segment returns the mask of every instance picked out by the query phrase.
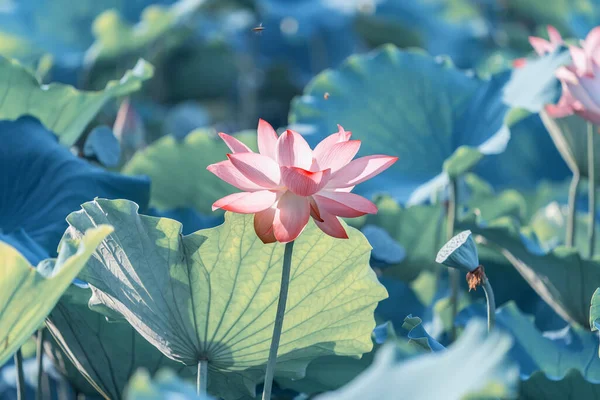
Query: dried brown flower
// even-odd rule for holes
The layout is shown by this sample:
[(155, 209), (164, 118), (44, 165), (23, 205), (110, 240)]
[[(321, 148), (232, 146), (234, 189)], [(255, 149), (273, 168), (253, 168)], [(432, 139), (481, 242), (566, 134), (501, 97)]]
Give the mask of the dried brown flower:
[(470, 272), (466, 274), (466, 279), (469, 287), (469, 291), (474, 290), (476, 290), (477, 286), (480, 286), (485, 278), (485, 274), (484, 267), (480, 264), (477, 268)]

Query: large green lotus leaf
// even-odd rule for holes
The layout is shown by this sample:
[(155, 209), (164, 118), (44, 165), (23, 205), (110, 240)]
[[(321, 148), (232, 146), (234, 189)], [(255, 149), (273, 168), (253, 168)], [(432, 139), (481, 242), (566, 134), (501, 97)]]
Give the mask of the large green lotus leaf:
[[(386, 45), (370, 53), (350, 56), (341, 67), (318, 74), (305, 89), (304, 94), (292, 102), (289, 121), (313, 145), (335, 130), (337, 123), (352, 132), (354, 138), (362, 140), (359, 155), (386, 154), (400, 157), (398, 161), (382, 174), (357, 187), (358, 193), (367, 195), (385, 191), (401, 202), (417, 203), (426, 199), (433, 189), (444, 185), (448, 178), (444, 171), (444, 161), (450, 157), (462, 146), (469, 146), (484, 154), (501, 153), (509, 139), (508, 130), (504, 123), (507, 106), (502, 103), (502, 87), (509, 76), (506, 72), (485, 80), (472, 76), (422, 53), (400, 50), (391, 45)], [(460, 161), (460, 169), (472, 166), (474, 152), (468, 162)]]
[(351, 400), (374, 399), (389, 400), (402, 398), (418, 400), (441, 399), (460, 399), (475, 393), (481, 397), (487, 397), (491, 394), (497, 397), (510, 397), (515, 391), (518, 378), (518, 370), (508, 362), (506, 355), (511, 347), (512, 339), (507, 335), (496, 332), (486, 335), (484, 324), (476, 320), (468, 327), (455, 344), (444, 351), (429, 354), (405, 361), (396, 358), (397, 350), (392, 342), (385, 345), (377, 352), (372, 366), (347, 385), (337, 391), (317, 396), (316, 400)]
[[(169, 357), (189, 365), (196, 365), (200, 359), (207, 359), (209, 366), (209, 391), (226, 398), (234, 398), (230, 392), (216, 386), (228, 372), (249, 384), (256, 381), (267, 360), (277, 303), (284, 246), (280, 244), (264, 245), (255, 235), (252, 215), (226, 214), (224, 225), (185, 236), (181, 236), (181, 224), (173, 220), (139, 215), (137, 205), (131, 201), (98, 199), (84, 204), (81, 211), (73, 213), (67, 218), (70, 225), (68, 235), (79, 236), (87, 227), (110, 221), (115, 227), (115, 233), (104, 242), (82, 277), (91, 284), (94, 295), (89, 303), (103, 306), (121, 314), (149, 341)], [(326, 355), (359, 356), (373, 348), (370, 337), (374, 324), (373, 312), (378, 302), (388, 295), (369, 266), (370, 246), (362, 234), (353, 228), (348, 228), (349, 240), (339, 240), (325, 235), (311, 222), (295, 243), (286, 315), (280, 346), (277, 372), (283, 376), (301, 377), (309, 360)]]
[(14, 120), (24, 115), (32, 115), (41, 121), (44, 126), (58, 136), (61, 144), (68, 146), (73, 145), (85, 129), (109, 99), (126, 95), (139, 89), (144, 81), (152, 77), (153, 73), (153, 67), (142, 59), (119, 80), (110, 81), (102, 91), (80, 91), (71, 86), (57, 83), (46, 85), (40, 85), (36, 78), (24, 67), (15, 61), (0, 57), (0, 94), (0, 119)]
[(183, 26), (204, 2), (203, 0), (181, 0), (167, 7), (159, 5), (150, 5), (142, 12), (141, 19), (137, 24), (131, 25), (121, 17), (117, 10), (107, 10), (95, 19), (92, 29), (96, 40), (87, 52), (86, 57), (86, 62), (100, 61), (118, 57), (125, 54), (137, 54), (155, 43), (159, 39), (163, 40), (168, 39), (170, 45), (175, 45), (185, 38), (185, 35), (178, 35), (175, 31), (185, 28)]
[[(112, 323), (107, 321), (106, 316), (89, 308), (89, 301), (92, 294), (90, 290), (71, 286), (45, 321), (59, 348), (52, 349), (55, 360), (59, 361), (58, 370), (78, 391), (90, 395), (102, 394), (105, 398), (122, 398), (126, 384), (136, 370), (142, 368), (151, 373), (165, 367), (176, 372), (183, 378), (189, 378), (195, 375), (196, 369), (174, 361), (165, 356), (146, 340), (128, 323), (124, 321), (121, 315), (113, 312), (110, 316), (115, 318)], [(249, 379), (235, 373), (220, 374), (212, 383), (215, 392), (226, 393), (233, 398), (246, 398), (252, 392), (262, 376), (262, 370), (247, 371)], [(67, 233), (61, 242), (61, 246), (76, 251), (76, 241), (70, 239), (71, 235)], [(56, 260), (48, 259), (39, 265), (43, 268), (52, 269)]]
[[(573, 172), (578, 171), (582, 177), (588, 177), (588, 140), (587, 133), (588, 125), (587, 121), (577, 115), (556, 119), (551, 118), (547, 113), (541, 111), (540, 115), (558, 150), (569, 167)], [(594, 144), (595, 154), (600, 154), (600, 138), (597, 134), (598, 127), (594, 125), (595, 139)], [(596, 162), (595, 171), (596, 180), (600, 183), (600, 163)]]
[[(130, 175), (145, 175), (151, 178), (151, 205), (160, 209), (169, 209), (191, 207), (202, 213), (210, 213), (212, 204), (218, 199), (235, 192), (236, 188), (228, 184), (206, 170), (207, 165), (224, 160), (230, 151), (221, 139), (208, 130), (196, 130), (186, 136), (184, 140), (180, 142), (171, 136), (165, 136), (134, 156), (124, 168), (123, 173)], [(256, 148), (256, 135), (244, 134), (235, 136), (252, 148)]]
[(29, 337), (39, 327), (58, 301), (61, 296), (81, 270), (98, 245), (113, 229), (109, 226), (99, 226), (84, 233), (78, 251), (67, 258), (64, 252), (60, 253), (56, 267), (49, 277), (45, 277), (35, 270), (18, 251), (4, 242), (0, 242), (0, 258), (2, 265), (0, 269), (0, 366), (4, 363)]
[(68, 225), (65, 220), (66, 216), (85, 202), (97, 197), (118, 198), (125, 198), (138, 202), (142, 208), (146, 210), (150, 195), (150, 180), (144, 177), (130, 177), (107, 171), (84, 160), (59, 143), (54, 133), (44, 128), (38, 120), (29, 116), (23, 116), (14, 121), (4, 120), (0, 121), (0, 200), (0, 239), (14, 246), (33, 264), (37, 264), (44, 259), (57, 254), (58, 245)]
[[(122, 398), (127, 383), (138, 368), (143, 368), (153, 374), (160, 368), (169, 367), (184, 377), (191, 378), (195, 375), (195, 369), (187, 367), (166, 357), (136, 332), (130, 324), (124, 321), (108, 323), (105, 316), (89, 309), (88, 304), (92, 290), (71, 286), (49, 316), (47, 320), (47, 326), (61, 348), (75, 366), (78, 372), (64, 368), (61, 372), (66, 373), (66, 377), (70, 382), (72, 377), (77, 381), (80, 372), (97, 391), (107, 398), (116, 399)], [(98, 393), (85, 393), (91, 396)]]
[[(510, 302), (496, 311), (496, 326), (511, 335), (515, 343), (509, 354), (510, 358), (519, 365), (521, 381), (520, 389), (521, 393), (537, 393), (532, 397), (523, 398), (550, 399), (597, 399), (596, 395), (588, 398), (587, 393), (600, 393), (600, 360), (597, 353), (599, 339), (597, 335), (581, 327), (568, 326), (558, 331), (542, 333), (535, 327), (533, 319), (522, 313), (514, 303)], [(487, 314), (483, 304), (476, 304), (462, 311), (457, 318), (457, 324), (462, 325), (473, 319), (485, 320)], [(552, 388), (557, 393), (551, 393)]]
[(500, 218), (483, 226), (475, 223), (474, 219), (464, 221), (463, 227), (470, 229), (474, 233), (483, 237), (484, 242), (498, 249), (519, 272), (535, 291), (564, 319), (572, 323), (587, 327), (589, 322), (589, 302), (600, 281), (600, 261), (582, 259), (577, 250), (560, 246), (546, 253), (532, 236), (530, 228), (519, 228), (511, 218)]

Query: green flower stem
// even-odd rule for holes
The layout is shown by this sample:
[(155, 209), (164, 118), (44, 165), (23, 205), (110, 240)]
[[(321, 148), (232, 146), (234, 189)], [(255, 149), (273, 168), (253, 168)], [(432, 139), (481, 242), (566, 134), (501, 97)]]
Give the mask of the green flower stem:
[(37, 373), (36, 400), (41, 400), (43, 397), (42, 386), (43, 374), (44, 376), (43, 367), (43, 343), (45, 330), (46, 329), (42, 328), (38, 330), (37, 339), (36, 355)]
[(588, 257), (591, 258), (594, 256), (596, 215), (596, 192), (595, 169), (595, 153), (594, 155), (595, 148), (594, 144), (595, 138), (594, 127), (592, 123), (588, 121), (588, 130), (587, 134), (588, 138), (588, 196), (589, 203), (588, 204), (589, 211), (588, 238), (589, 252)]
[(197, 368), (197, 394), (200, 396), (207, 396), (208, 376), (208, 360), (199, 360)]
[(266, 370), (262, 400), (270, 400), (275, 369), (278, 349), (283, 323), (286, 305), (291, 267), (292, 252), (294, 241), (286, 243), (285, 247), (281, 283), (278, 303), (272, 338)]
[(487, 304), (488, 328), (488, 332), (491, 332), (495, 325), (495, 312), (496, 310), (494, 293), (492, 288), (486, 275), (483, 280), (483, 284), (482, 286), (486, 296)]
[(577, 194), (579, 186), (580, 180), (580, 172), (575, 172), (572, 177), (568, 197), (568, 215), (566, 233), (565, 243), (567, 247), (573, 247), (575, 239), (576, 215), (576, 206)]
[[(449, 240), (453, 237), (454, 233), (456, 218), (458, 204), (457, 201), (457, 187), (458, 187), (456, 179), (450, 177), (448, 192), (447, 224), (446, 239)], [(450, 267), (449, 271), (449, 275), (451, 287), (451, 298), (450, 296), (452, 321), (454, 321), (458, 312), (458, 297), (460, 285), (460, 274), (459, 270)], [(455, 340), (457, 334), (455, 324), (452, 322), (451, 335), (451, 340)]]
[(14, 356), (14, 360), (16, 369), (17, 377), (17, 400), (25, 400), (25, 386), (23, 366), (23, 361), (21, 349), (19, 348)]
[[(58, 400), (72, 400), (72, 398), (70, 392), (71, 388), (69, 383), (65, 380), (60, 380), (57, 385), (57, 394)], [(81, 392), (77, 392), (76, 396), (76, 400), (86, 400), (86, 396), (85, 394)]]

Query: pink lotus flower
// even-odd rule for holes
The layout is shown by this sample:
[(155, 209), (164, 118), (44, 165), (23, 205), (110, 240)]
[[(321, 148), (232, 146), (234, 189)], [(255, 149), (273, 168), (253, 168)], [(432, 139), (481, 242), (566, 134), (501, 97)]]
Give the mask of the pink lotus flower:
[(559, 68), (556, 72), (556, 77), (561, 81), (562, 89), (562, 96), (556, 105), (546, 105), (546, 111), (551, 117), (560, 118), (574, 114), (594, 123), (600, 123), (600, 27), (595, 27), (581, 43), (582, 47), (568, 46), (573, 64)]
[(288, 129), (279, 138), (271, 125), (261, 119), (258, 125), (258, 145), (259, 153), (255, 153), (244, 144), (233, 137), (224, 133), (219, 134), (233, 153), (227, 154), (228, 160), (210, 165), (206, 168), (223, 180), (243, 191), (222, 198), (213, 204), (213, 210), (220, 209), (246, 214), (255, 214), (254, 225), (256, 233), (264, 243), (280, 242), (285, 243), (292, 241), (298, 237), (312, 217), (323, 232), (337, 238), (349, 238), (337, 217), (356, 217), (377, 212), (377, 207), (370, 201), (358, 195), (350, 193), (354, 186), (375, 176), (391, 166), (398, 158), (382, 155), (373, 155), (352, 160), (360, 148), (360, 140), (350, 140), (351, 134), (338, 125), (339, 131), (324, 139), (313, 150), (299, 133)]
[(529, 41), (535, 52), (540, 56), (552, 53), (564, 43), (562, 37), (556, 28), (548, 24), (547, 28), (548, 36), (550, 40), (549, 41), (539, 37), (530, 36)]
[[(548, 25), (547, 28), (548, 33), (549, 41), (545, 39), (539, 37), (531, 36), (528, 38), (531, 45), (538, 56), (542, 56), (547, 54), (552, 53), (564, 43), (563, 39), (557, 29), (550, 25)], [(527, 58), (518, 58), (513, 61), (513, 68), (520, 68), (524, 66), (527, 62)]]

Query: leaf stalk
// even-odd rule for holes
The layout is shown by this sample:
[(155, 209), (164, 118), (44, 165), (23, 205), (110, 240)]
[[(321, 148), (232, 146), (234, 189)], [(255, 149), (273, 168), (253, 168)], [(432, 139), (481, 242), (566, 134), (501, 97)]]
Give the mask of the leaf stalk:
[(208, 378), (208, 360), (204, 359), (200, 359), (198, 363), (197, 376), (197, 394), (200, 396), (207, 396)]
[[(456, 179), (450, 176), (448, 191), (448, 201), (446, 229), (446, 239), (450, 240), (454, 235), (457, 210), (458, 206), (457, 199), (458, 184)], [(457, 269), (449, 268), (449, 276), (451, 288), (451, 295), (450, 299), (451, 305), (452, 324), (451, 331), (451, 340), (455, 340), (457, 335), (456, 327), (454, 321), (458, 313), (458, 300), (460, 284), (460, 273)]]
[(592, 123), (588, 121), (588, 128), (587, 132), (588, 142), (588, 215), (588, 257), (591, 258), (594, 256), (595, 246), (595, 236), (596, 214), (596, 190), (595, 167), (595, 138), (594, 127)]
[(266, 370), (262, 400), (270, 400), (278, 350), (283, 324), (288, 292), (290, 276), (292, 254), (294, 241), (286, 243), (285, 247), (281, 283), (278, 303), (272, 338)]
[(42, 383), (44, 374), (43, 367), (43, 344), (45, 331), (44, 327), (38, 330), (36, 346), (36, 355), (37, 377), (36, 396), (36, 400), (42, 400), (43, 396)]
[(576, 207), (577, 195), (580, 182), (580, 172), (574, 172), (572, 177), (568, 195), (568, 214), (566, 232), (565, 245), (568, 247), (573, 247), (575, 242), (576, 214)]
[(23, 359), (20, 347), (14, 355), (14, 361), (16, 370), (17, 384), (17, 400), (25, 400), (25, 385), (23, 365)]
[(494, 292), (488, 279), (487, 276), (484, 276), (482, 287), (486, 296), (487, 306), (488, 329), (488, 333), (492, 331), (495, 325), (495, 313), (496, 309)]

